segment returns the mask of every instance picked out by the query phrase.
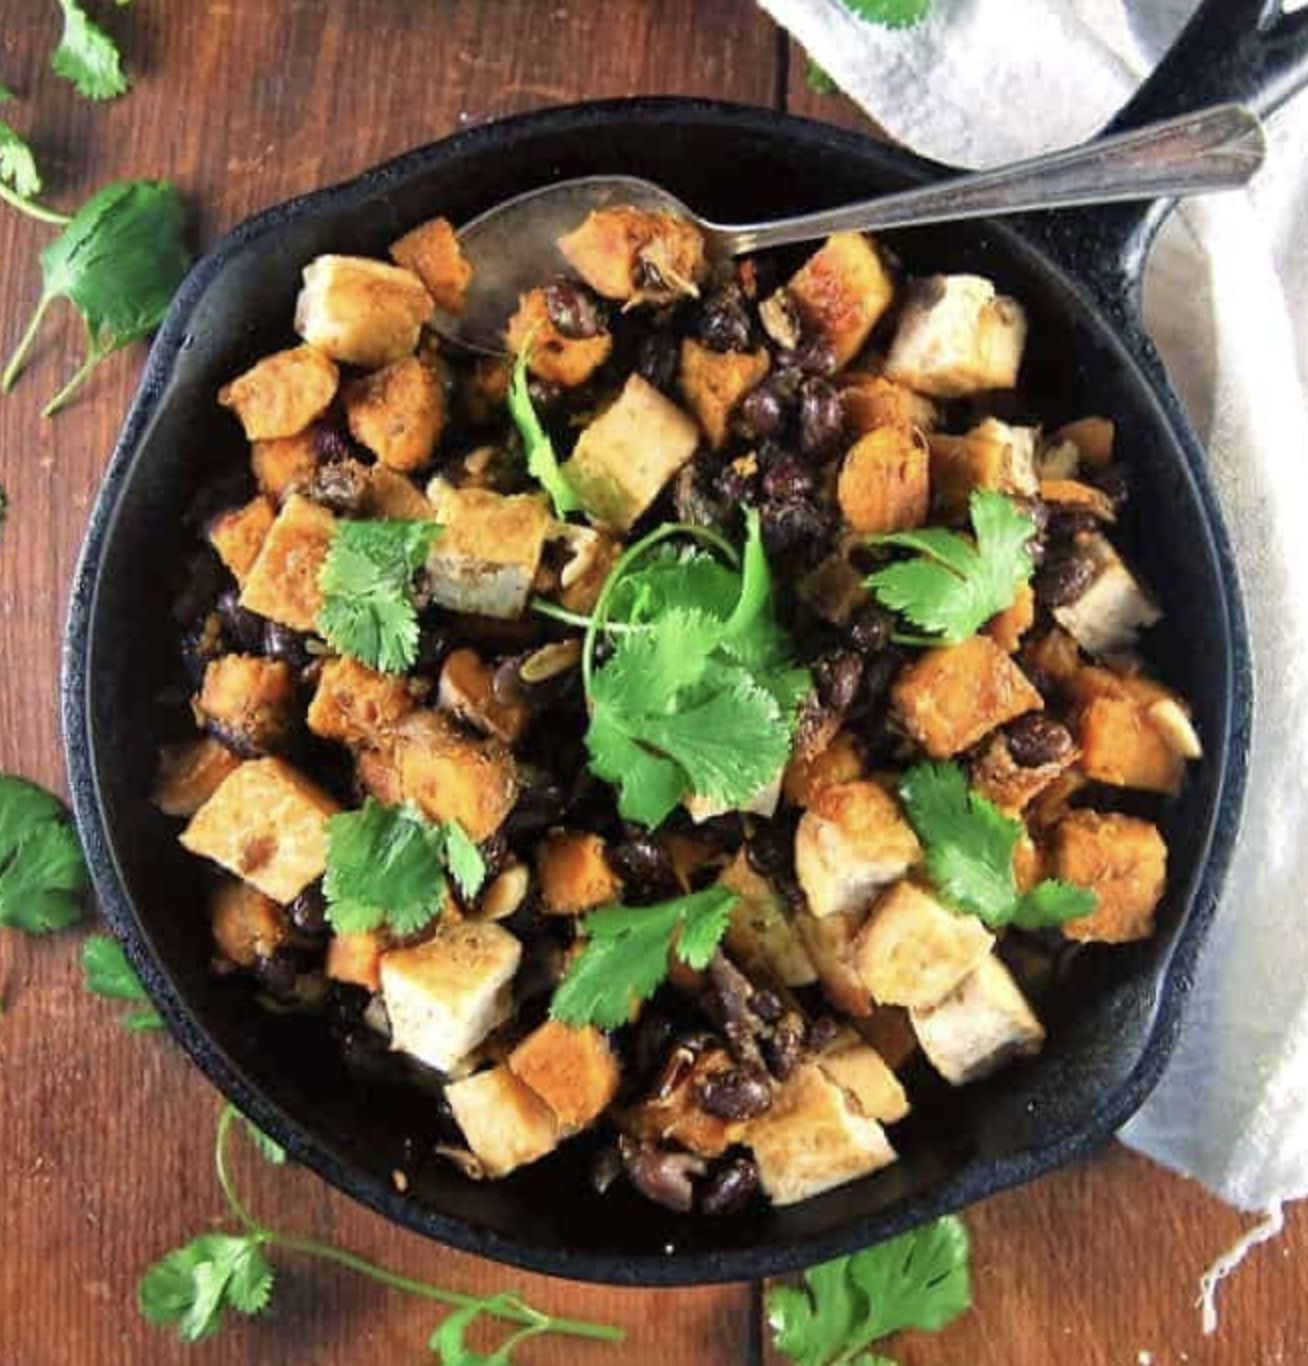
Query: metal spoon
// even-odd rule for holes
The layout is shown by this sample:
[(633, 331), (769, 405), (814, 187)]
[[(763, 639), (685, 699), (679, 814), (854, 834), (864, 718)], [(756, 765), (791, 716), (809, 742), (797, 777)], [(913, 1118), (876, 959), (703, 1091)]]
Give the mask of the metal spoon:
[(922, 187), (832, 209), (765, 222), (731, 225), (704, 220), (669, 192), (652, 182), (628, 176), (600, 175), (558, 182), (504, 201), (467, 223), (457, 237), (474, 272), (462, 315), (438, 314), (437, 326), (442, 335), (466, 348), (493, 354), (504, 353), (503, 332), (520, 294), (566, 269), (556, 239), (577, 226), (591, 210), (619, 204), (671, 212), (695, 222), (704, 234), (711, 260), (822, 237), (840, 230), (878, 230), (1086, 204), (1189, 195), (1244, 186), (1262, 165), (1266, 141), (1258, 118), (1246, 107), (1228, 103), (1149, 125), (1140, 129), (988, 171), (954, 176)]

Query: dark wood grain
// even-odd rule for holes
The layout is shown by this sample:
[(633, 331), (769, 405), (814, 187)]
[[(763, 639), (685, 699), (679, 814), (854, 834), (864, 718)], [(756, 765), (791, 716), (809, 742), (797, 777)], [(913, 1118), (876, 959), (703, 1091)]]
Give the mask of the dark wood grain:
[[(255, 209), (331, 181), (460, 126), (539, 105), (588, 96), (689, 92), (771, 105), (789, 81), (792, 108), (866, 128), (851, 105), (805, 91), (802, 65), (746, 0), (174, 0), (138, 0), (129, 9), (98, 8), (122, 40), (137, 83), (129, 98), (97, 107), (78, 99), (45, 68), (59, 20), (48, 0), (1, 0), (0, 79), (24, 97), (5, 111), (39, 146), (54, 202), (73, 205), (96, 184), (121, 175), (169, 175), (190, 198), (202, 242)], [(164, 1038), (129, 1036), (116, 1025), (117, 1009), (80, 991), (75, 936), (37, 942), (0, 932), (0, 1366), (154, 1366), (194, 1359), (218, 1366), (350, 1366), (365, 1362), (418, 1362), (439, 1313), (330, 1269), (287, 1258), (275, 1318), (235, 1325), (201, 1349), (185, 1349), (146, 1326), (133, 1309), (134, 1282), (148, 1260), (204, 1228), (222, 1207), (209, 1159), (217, 1097)], [(1188, 1362), (1299, 1366), (1308, 1342), (1308, 1221), (1296, 1213), (1283, 1242), (1258, 1252), (1225, 1294), (1223, 1335), (1203, 1344), (1192, 1302), (1196, 1274), (1243, 1222), (1193, 1186), (1121, 1152), (974, 1210), (976, 1309), (943, 1337), (901, 1343), (904, 1366), (948, 1361), (983, 1366), (1130, 1366), (1147, 1350), (1159, 1366)], [(139, 371), (140, 350), (105, 367), (76, 406), (52, 424), (38, 418), (40, 402), (76, 364), (79, 336), (72, 317), (54, 318), (20, 390), (0, 404), (0, 478), (12, 506), (0, 535), (0, 767), (62, 787), (56, 695), (59, 642), (67, 588), (88, 507)], [(622, 1351), (550, 1342), (527, 1349), (529, 1362), (748, 1366), (762, 1337), (747, 1287), (678, 1292), (621, 1292), (522, 1276), (401, 1234), (301, 1172), (274, 1170), (245, 1155), (238, 1166), (252, 1203), (275, 1224), (342, 1241), (368, 1255), (465, 1290), (514, 1287), (556, 1311), (623, 1322), (632, 1338)], [(0, 211), (0, 344), (15, 338), (36, 298), (35, 256), (46, 230)]]

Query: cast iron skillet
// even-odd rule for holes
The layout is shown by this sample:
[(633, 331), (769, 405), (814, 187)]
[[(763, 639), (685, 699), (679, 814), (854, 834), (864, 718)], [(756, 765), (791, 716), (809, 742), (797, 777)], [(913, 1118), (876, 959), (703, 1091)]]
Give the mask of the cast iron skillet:
[[(196, 868), (148, 800), (160, 723), (153, 700), (176, 655), (165, 581), (191, 538), (180, 517), (201, 480), (244, 457), (235, 426), (213, 401), (221, 382), (286, 343), (301, 266), (320, 252), (384, 253), (399, 232), (438, 212), (460, 222), (506, 196), (554, 178), (617, 170), (653, 178), (708, 215), (745, 219), (834, 204), (942, 175), (946, 169), (842, 130), (757, 109), (695, 101), (639, 99), (552, 109), (460, 133), (335, 187), (269, 210), (229, 234), (188, 276), (160, 333), (93, 513), (71, 600), (62, 689), (72, 795), (100, 903), (176, 1037), (217, 1086), (306, 1165), (382, 1214), (445, 1243), (537, 1270), (588, 1280), (668, 1285), (760, 1277), (854, 1250), (1073, 1160), (1107, 1139), (1144, 1101), (1172, 1048), (1199, 946), (1214, 909), (1240, 816), (1251, 709), (1248, 648), (1236, 572), (1197, 442), (1139, 325), (1140, 269), (1166, 203), (895, 234), (892, 243), (911, 268), (979, 271), (1024, 302), (1032, 318), (1024, 384), (1050, 423), (1092, 412), (1113, 415), (1138, 486), (1125, 536), (1169, 613), (1150, 644), (1156, 662), (1193, 703), (1208, 755), (1165, 822), (1173, 873), (1155, 938), (1124, 949), (1086, 951), (1060, 994), (1044, 1055), (985, 1084), (924, 1102), (895, 1136), (904, 1158), (882, 1174), (786, 1211), (761, 1208), (733, 1220), (680, 1219), (623, 1190), (594, 1196), (584, 1174), (585, 1140), (499, 1184), (474, 1185), (437, 1160), (418, 1161), (404, 1137), (423, 1133), (433, 1102), (420, 1093), (354, 1082), (322, 1026), (254, 1010), (246, 987), (213, 978)], [(1308, 78), (1308, 14), (1274, 20), (1259, 0), (1211, 0), (1116, 124), (1124, 127), (1221, 99), (1242, 98), (1267, 113)], [(410, 1175), (404, 1195), (391, 1184), (396, 1167)]]

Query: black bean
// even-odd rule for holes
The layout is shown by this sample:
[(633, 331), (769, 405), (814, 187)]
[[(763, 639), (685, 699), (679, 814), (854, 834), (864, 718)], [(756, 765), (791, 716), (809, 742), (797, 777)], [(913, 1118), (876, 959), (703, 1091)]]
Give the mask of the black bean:
[(298, 894), (290, 904), (289, 913), (292, 924), (303, 933), (318, 936), (328, 932), (328, 923), (325, 899), (321, 881), (316, 881)]
[(699, 339), (710, 349), (721, 352), (733, 351), (746, 352), (753, 350), (755, 345), (755, 331), (744, 293), (738, 284), (729, 283), (714, 291), (705, 301), (698, 322)]
[(756, 495), (759, 477), (756, 468), (751, 468), (745, 461), (734, 461), (724, 466), (714, 480), (714, 494), (730, 507), (754, 502)]
[(1084, 555), (1071, 550), (1048, 558), (1035, 576), (1034, 587), (1038, 602), (1050, 608), (1064, 606), (1076, 601), (1089, 587), (1096, 574), (1095, 565)]
[(771, 1085), (760, 1068), (748, 1066), (735, 1066), (700, 1077), (694, 1085), (695, 1097), (699, 1107), (707, 1113), (727, 1121), (742, 1121), (754, 1118), (770, 1108), (773, 1098)]
[(1061, 761), (1071, 754), (1074, 746), (1072, 735), (1066, 726), (1051, 717), (1038, 713), (1032, 713), (1017, 719), (1006, 728), (1005, 734), (1010, 755), (1018, 765), (1030, 768)]
[(759, 1189), (759, 1175), (755, 1163), (747, 1157), (737, 1156), (713, 1173), (703, 1187), (700, 1200), (700, 1211), (711, 1218), (737, 1213), (752, 1199)]
[(776, 992), (767, 987), (756, 987), (748, 1002), (749, 1009), (766, 1023), (774, 1023), (784, 1015), (784, 1005)]
[(281, 946), (268, 956), (256, 959), (253, 970), (256, 978), (264, 989), (276, 998), (287, 998), (293, 995), (300, 967), (299, 958), (293, 950)]
[(623, 1167), (622, 1157), (617, 1147), (612, 1145), (608, 1145), (598, 1150), (591, 1159), (589, 1170), (591, 1184), (598, 1194), (605, 1195), (622, 1173)]
[(332, 981), (325, 1002), (325, 1012), (330, 1023), (341, 1028), (360, 1026), (371, 999), (370, 993), (364, 988), (356, 985)]
[(545, 287), (545, 305), (550, 322), (561, 335), (572, 340), (582, 340), (597, 337), (605, 328), (604, 312), (595, 294), (581, 283), (563, 277)]
[(799, 416), (799, 439), (801, 451), (811, 458), (819, 457), (833, 450), (840, 442), (844, 432), (845, 422), (844, 408), (838, 392), (829, 382), (819, 377), (806, 380), (801, 390)]
[(1098, 518), (1089, 510), (1073, 508), (1051, 509), (1044, 538), (1049, 543), (1067, 543), (1073, 541), (1079, 535), (1097, 532), (1100, 524)]
[(442, 622), (428, 623), (421, 625), (414, 669), (419, 672), (434, 673), (439, 670), (446, 657), (454, 647), (453, 632)]
[(816, 482), (813, 473), (794, 455), (788, 455), (775, 461), (766, 469), (760, 486), (765, 497), (775, 500), (793, 499), (806, 497), (814, 491)]
[(568, 793), (563, 783), (544, 769), (525, 767), (519, 771), (523, 781), (517, 801), (505, 821), (504, 832), (509, 839), (515, 841), (537, 837), (561, 820), (568, 807)]
[(692, 1154), (637, 1146), (624, 1138), (621, 1145), (624, 1167), (629, 1180), (647, 1198), (655, 1203), (679, 1213), (689, 1213), (694, 1203), (694, 1178), (703, 1175), (707, 1169), (705, 1162)]
[(785, 368), (793, 367), (807, 375), (829, 378), (838, 368), (834, 350), (830, 342), (824, 338), (814, 337), (801, 344), (798, 348), (781, 352), (778, 356), (778, 365)]
[(819, 702), (829, 711), (843, 713), (852, 706), (858, 694), (864, 670), (863, 660), (857, 654), (843, 653), (819, 659), (813, 667), (814, 682)]
[(678, 889), (678, 881), (671, 855), (662, 843), (647, 836), (635, 836), (613, 845), (608, 851), (607, 857), (610, 866), (623, 883), (625, 893), (642, 901), (654, 901), (675, 894)]
[(567, 391), (562, 385), (554, 381), (544, 379), (534, 374), (529, 374), (527, 383), (529, 398), (538, 414), (548, 414), (559, 408), (566, 396)]
[(638, 1091), (651, 1082), (662, 1065), (672, 1039), (673, 1025), (666, 1017), (656, 1011), (645, 1010), (633, 1032), (628, 1049), (628, 1065), (624, 1070), (624, 1083)]
[(507, 834), (501, 830), (480, 843), (479, 849), (484, 865), (486, 882), (491, 881), (507, 868), (512, 860)]
[(895, 625), (893, 614), (874, 604), (861, 608), (850, 624), (849, 633), (851, 643), (860, 651), (870, 654), (879, 652), (890, 644)]
[(343, 516), (359, 516), (367, 510), (371, 497), (371, 476), (369, 468), (357, 460), (347, 458), (327, 461), (316, 470), (306, 490), (307, 497), (334, 513)]
[(806, 1043), (807, 1029), (802, 1016), (797, 1012), (792, 1011), (787, 1013), (774, 1027), (770, 1038), (764, 1041), (763, 1048), (768, 1066), (774, 1077), (783, 1081), (791, 1075), (804, 1056)]
[(272, 658), (283, 660), (297, 671), (308, 668), (314, 657), (307, 648), (309, 636), (276, 622), (270, 620), (263, 623), (262, 646), (264, 654)]
[(353, 442), (345, 433), (334, 427), (324, 424), (315, 427), (313, 435), (314, 451), (320, 461), (329, 462), (343, 461), (354, 457), (357, 453), (357, 449)]
[(1120, 510), (1129, 502), (1131, 493), (1130, 477), (1126, 468), (1119, 464), (1111, 464), (1091, 471), (1085, 476), (1086, 481), (1108, 496), (1116, 509)]
[(218, 599), (216, 610), (222, 622), (224, 633), (235, 648), (244, 653), (258, 653), (263, 646), (265, 620), (241, 606), (239, 591), (232, 589), (224, 592)]
[(834, 1043), (840, 1032), (840, 1026), (831, 1015), (822, 1015), (808, 1026), (805, 1044), (807, 1051), (811, 1053), (822, 1053)]
[(675, 479), (673, 489), (673, 499), (677, 520), (694, 526), (711, 526), (721, 521), (728, 510), (715, 495), (698, 462), (692, 461), (682, 468)]
[(1031, 684), (1047, 699), (1056, 695), (1059, 689), (1058, 681), (1043, 668), (1037, 664), (1027, 661), (1023, 661), (1022, 668)]
[(737, 425), (745, 439), (758, 440), (779, 436), (784, 429), (787, 421), (789, 404), (782, 387), (775, 383), (765, 380), (744, 397), (737, 412)]
[(679, 358), (676, 337), (666, 329), (648, 331), (640, 340), (637, 354), (636, 371), (652, 386), (662, 391), (669, 391), (675, 383), (679, 368)]
[(811, 500), (798, 498), (769, 501), (761, 510), (762, 532), (766, 548), (771, 555), (786, 555), (806, 548), (815, 554), (820, 551), (831, 530), (829, 520)]

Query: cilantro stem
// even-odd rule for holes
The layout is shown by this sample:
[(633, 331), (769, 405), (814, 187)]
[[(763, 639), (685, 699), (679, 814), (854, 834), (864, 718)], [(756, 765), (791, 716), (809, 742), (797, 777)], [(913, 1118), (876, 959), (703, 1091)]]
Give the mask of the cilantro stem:
[(55, 297), (47, 294), (42, 296), (15, 350), (0, 377), (0, 391), (7, 392), (11, 389), (26, 362), (46, 314)]
[[(570, 611), (543, 598), (533, 598), (531, 602), (532, 610), (545, 617), (582, 628), (590, 627), (592, 616)], [(607, 632), (615, 634), (639, 634), (651, 630), (652, 626), (618, 622), (606, 622), (604, 628)]]
[(88, 352), (82, 364), (68, 381), (54, 396), (41, 411), (42, 416), (48, 418), (53, 417), (67, 402), (81, 386), (99, 363), (103, 356), (91, 340), (88, 328)]
[(66, 226), (72, 221), (71, 217), (47, 208), (19, 194), (0, 183), (0, 199), (26, 215), (39, 221), (56, 226)]
[(891, 641), (896, 644), (927, 648), (932, 648), (953, 643), (946, 637), (934, 637), (902, 632), (892, 632)]

